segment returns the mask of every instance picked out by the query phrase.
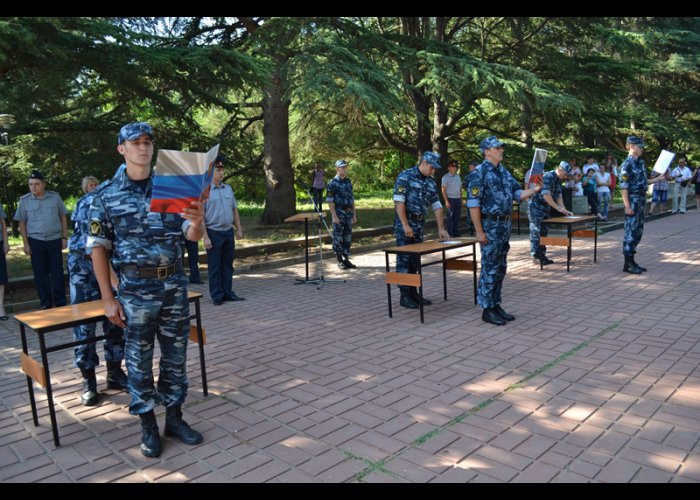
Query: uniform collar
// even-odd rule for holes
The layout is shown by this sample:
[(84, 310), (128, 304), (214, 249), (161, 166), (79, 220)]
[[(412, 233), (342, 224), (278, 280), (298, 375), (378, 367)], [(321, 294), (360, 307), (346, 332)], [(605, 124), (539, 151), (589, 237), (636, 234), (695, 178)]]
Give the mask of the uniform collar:
[(488, 160), (485, 159), (483, 163), (483, 164), (487, 166), (487, 168), (493, 169), (497, 170), (499, 168), (500, 164), (500, 163), (497, 165), (495, 165)]
[(421, 179), (426, 179), (429, 177), (424, 175), (423, 175), (419, 168), (419, 165), (415, 165), (413, 168), (418, 175), (419, 175)]
[[(124, 168), (119, 169), (115, 175), (114, 182), (117, 184), (120, 191), (127, 190), (133, 190), (136, 185), (134, 181), (129, 178), (126, 172), (126, 166), (123, 164)], [(151, 168), (146, 189), (147, 191), (152, 185), (154, 174), (154, 170)]]

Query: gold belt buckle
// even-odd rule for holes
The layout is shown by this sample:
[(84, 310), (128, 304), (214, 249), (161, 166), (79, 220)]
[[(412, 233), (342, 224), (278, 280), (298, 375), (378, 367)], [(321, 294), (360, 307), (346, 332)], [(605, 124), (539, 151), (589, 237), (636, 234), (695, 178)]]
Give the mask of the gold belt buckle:
[(166, 266), (162, 267), (158, 267), (157, 270), (157, 276), (159, 279), (163, 279), (167, 278), (167, 274), (168, 268), (170, 266)]

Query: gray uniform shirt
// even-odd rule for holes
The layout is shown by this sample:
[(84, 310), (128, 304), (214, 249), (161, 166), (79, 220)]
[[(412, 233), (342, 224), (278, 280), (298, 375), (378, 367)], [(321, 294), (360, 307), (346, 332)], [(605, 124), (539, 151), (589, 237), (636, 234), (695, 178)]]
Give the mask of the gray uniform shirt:
[(228, 185), (222, 183), (219, 187), (212, 183), (209, 197), (205, 204), (205, 224), (207, 228), (217, 231), (226, 231), (232, 228), (234, 224), (234, 219), (233, 210), (238, 206), (232, 188)]
[(462, 184), (460, 176), (458, 174), (452, 175), (449, 172), (442, 177), (441, 186), (446, 187), (447, 197), (448, 198), (456, 199), (461, 198), (461, 184)]
[(42, 198), (35, 197), (32, 193), (28, 193), (22, 196), (13, 220), (25, 222), (28, 237), (44, 241), (49, 241), (61, 238), (62, 234), (61, 216), (67, 215), (67, 210), (59, 194), (55, 192), (47, 190)]

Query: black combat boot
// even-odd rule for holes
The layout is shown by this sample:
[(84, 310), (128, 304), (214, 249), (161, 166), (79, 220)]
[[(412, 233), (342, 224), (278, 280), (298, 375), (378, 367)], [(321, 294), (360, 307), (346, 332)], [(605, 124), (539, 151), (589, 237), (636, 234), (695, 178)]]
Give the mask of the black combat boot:
[(141, 420), (142, 432), (142, 439), (140, 449), (143, 455), (147, 457), (157, 457), (161, 455), (161, 446), (159, 432), (154, 411), (152, 410), (139, 415)]
[(348, 268), (343, 258), (342, 254), (338, 253), (336, 254), (338, 263), (337, 264), (338, 268), (343, 270)]
[(124, 372), (121, 367), (121, 361), (107, 361), (107, 389), (127, 390), (127, 376)]
[(347, 255), (343, 255), (343, 261), (345, 265), (345, 267), (349, 269), (353, 269), (357, 267), (357, 266), (350, 262)]
[[(412, 299), (413, 298), (414, 302), (420, 305), (421, 304), (421, 300), (420, 296), (416, 287), (413, 287), (409, 288)], [(422, 303), (425, 307), (432, 304), (432, 302), (426, 298), (422, 298)]]
[(637, 263), (636, 262), (633, 255), (632, 257), (631, 255), (632, 264), (638, 268), (641, 272), (646, 272), (647, 270), (647, 268), (641, 266)]
[(484, 308), (482, 315), (482, 321), (493, 324), (498, 326), (505, 325), (506, 321), (496, 312), (495, 308)]
[(623, 272), (625, 272), (633, 274), (640, 274), (643, 272), (642, 271), (639, 267), (634, 264), (633, 256), (625, 255), (625, 263), (623, 268)]
[(503, 319), (507, 321), (514, 321), (515, 317), (512, 315), (508, 313), (507, 313), (499, 304), (494, 307), (495, 312)]
[(419, 308), (419, 303), (415, 302), (411, 294), (411, 289), (407, 287), (399, 289), (401, 290), (400, 306), (408, 308), (413, 309)]
[(80, 369), (83, 380), (82, 379), (83, 386), (83, 393), (81, 399), (84, 406), (94, 406), (98, 403), (100, 396), (96, 388), (96, 381), (95, 369)]
[(193, 445), (201, 443), (203, 440), (203, 436), (198, 432), (192, 429), (182, 418), (182, 413), (180, 405), (170, 407), (166, 408), (166, 417), (165, 436), (172, 437), (179, 437), (182, 442), (186, 444)]

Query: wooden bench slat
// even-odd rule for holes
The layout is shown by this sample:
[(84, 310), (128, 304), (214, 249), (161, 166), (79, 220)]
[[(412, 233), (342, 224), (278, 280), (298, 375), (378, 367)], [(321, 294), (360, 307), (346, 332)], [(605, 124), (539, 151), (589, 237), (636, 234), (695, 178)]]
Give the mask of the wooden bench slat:
[(540, 238), (540, 245), (558, 246), (569, 247), (569, 239), (564, 237), (554, 237), (544, 236)]
[(26, 354), (24, 353), (20, 353), (21, 357), (21, 370), (33, 380), (44, 388), (47, 388), (47, 382), (45, 376), (44, 368), (42, 364), (36, 361)]
[(421, 287), (421, 280), (419, 274), (400, 273), (394, 272), (386, 272), (386, 284), (393, 284), (405, 286), (417, 287)]
[[(194, 325), (190, 324), (189, 339), (192, 342), (198, 343), (197, 327)], [(202, 345), (206, 345), (207, 344), (206, 339), (206, 331), (204, 327), (202, 327)]]
[(595, 230), (587, 230), (581, 229), (583, 230), (577, 230), (572, 232), (572, 236), (576, 237), (587, 238), (595, 238), (596, 234)]
[(471, 261), (461, 260), (456, 259), (452, 260), (445, 260), (445, 268), (449, 270), (453, 270), (470, 271), (474, 269), (474, 263)]

